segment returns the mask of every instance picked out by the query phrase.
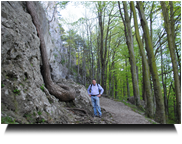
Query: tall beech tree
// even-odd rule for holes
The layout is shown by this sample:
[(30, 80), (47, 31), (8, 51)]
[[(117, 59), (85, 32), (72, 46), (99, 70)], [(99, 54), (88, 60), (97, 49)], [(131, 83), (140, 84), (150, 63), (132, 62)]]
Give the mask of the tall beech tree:
[[(170, 51), (170, 54), (172, 62), (174, 78), (175, 86), (175, 91), (177, 103), (177, 111), (179, 123), (181, 123), (181, 92), (179, 78), (178, 72), (178, 68), (175, 52), (174, 34), (175, 33), (174, 30), (173, 26), (174, 27), (173, 23), (174, 24), (173, 20), (171, 21), (170, 21), (168, 13), (168, 8), (166, 7), (166, 3), (163, 1), (160, 2), (161, 4), (164, 20), (165, 29), (167, 33), (168, 46)], [(173, 5), (172, 2), (170, 2), (170, 6), (172, 9)], [(173, 13), (175, 12), (171, 11), (172, 14), (171, 15), (175, 14)]]
[(148, 57), (148, 60), (152, 77), (154, 88), (154, 93), (156, 100), (156, 109), (155, 120), (159, 122), (164, 124), (166, 123), (165, 114), (164, 105), (164, 101), (162, 96), (162, 92), (158, 75), (157, 70), (157, 68), (152, 44), (151, 39), (149, 32), (148, 24), (147, 22), (143, 8), (143, 4), (140, 0), (140, 2), (137, 1), (137, 10), (138, 8), (141, 23), (144, 34), (145, 39), (146, 49)]
[[(128, 15), (128, 10), (126, 2), (123, 1), (124, 13), (125, 18), (124, 18), (122, 13), (121, 10), (120, 6), (120, 2), (118, 0), (118, 5), (121, 17), (123, 21), (125, 29), (126, 43), (127, 44), (130, 56), (129, 60), (130, 60), (131, 69), (133, 85), (134, 96), (135, 98), (135, 102), (137, 106), (140, 106), (140, 99), (138, 83), (137, 79), (136, 66), (135, 56), (133, 48), (133, 38), (131, 28), (131, 20)], [(131, 15), (130, 16), (131, 18)]]

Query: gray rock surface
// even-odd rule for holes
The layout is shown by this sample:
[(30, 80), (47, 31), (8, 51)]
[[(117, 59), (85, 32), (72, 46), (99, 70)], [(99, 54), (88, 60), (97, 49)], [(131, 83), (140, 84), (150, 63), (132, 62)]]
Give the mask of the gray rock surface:
[[(46, 47), (47, 51), (49, 60), (51, 68), (51, 73), (53, 81), (57, 82), (60, 79), (65, 78), (63, 79), (67, 78), (71, 79), (76, 80), (73, 75), (71, 76), (68, 75), (68, 67), (67, 69), (68, 61), (68, 57), (69, 55), (68, 50), (69, 49), (64, 46), (62, 41), (61, 39), (61, 35), (60, 24), (58, 20), (59, 17), (57, 11), (58, 5), (54, 11), (55, 4), (58, 2), (54, 1), (42, 1), (41, 3), (46, 13), (45, 15), (44, 13), (44, 17), (46, 17), (41, 23), (47, 25), (43, 28), (47, 28), (46, 29), (44, 37), (47, 48)], [(76, 64), (76, 58), (74, 54), (73, 56), (72, 54), (71, 59), (72, 66), (75, 66)], [(54, 12), (54, 17), (52, 20), (53, 14)], [(76, 53), (74, 52), (73, 52), (73, 48), (71, 53)], [(47, 22), (50, 21), (52, 22)]]
[[(52, 95), (50, 95), (47, 89), (43, 86), (44, 84), (43, 78), (41, 74), (41, 62), (40, 45), (40, 41), (37, 35), (36, 29), (33, 23), (31, 17), (27, 11), (26, 6), (26, 2), (16, 2), (12, 1), (8, 2), (4, 1), (1, 4), (1, 10), (2, 14), (1, 19), (1, 112), (2, 110), (1, 117), (2, 119), (9, 118), (13, 119), (16, 123), (25, 124), (31, 124), (29, 123), (38, 124), (46, 123), (53, 124), (85, 123), (100, 123), (103, 121), (102, 123), (113, 123), (107, 120), (107, 112), (104, 112), (106, 120), (101, 120), (99, 119), (96, 121), (91, 118), (92, 113), (92, 109), (90, 97), (88, 95), (84, 86), (78, 84), (71, 80), (67, 80), (62, 78), (64, 74), (60, 74), (60, 77), (58, 78), (59, 82), (72, 87), (77, 91), (76, 99), (72, 102), (61, 102)], [(51, 43), (51, 37), (49, 36), (47, 20), (43, 9), (39, 2), (35, 2), (36, 10), (40, 18), (41, 26), (44, 32), (47, 47), (49, 54), (49, 61), (55, 60), (55, 58), (53, 59), (51, 51), (53, 48), (54, 44)], [(84, 109), (88, 115), (74, 110), (68, 110), (67, 107)], [(61, 66), (60, 66), (58, 71), (64, 73), (65, 69)]]

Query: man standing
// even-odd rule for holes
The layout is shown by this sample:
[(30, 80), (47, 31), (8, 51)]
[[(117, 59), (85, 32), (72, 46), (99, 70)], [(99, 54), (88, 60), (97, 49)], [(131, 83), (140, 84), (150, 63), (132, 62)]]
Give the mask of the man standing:
[[(98, 117), (97, 116), (101, 118), (102, 114), (100, 106), (99, 97), (103, 94), (104, 90), (100, 85), (96, 83), (96, 80), (92, 80), (92, 84), (90, 84), (87, 90), (88, 93), (91, 98), (93, 108), (94, 112), (94, 117)], [(99, 114), (98, 116), (97, 114), (97, 110)], [(99, 90), (101, 91), (99, 94)]]

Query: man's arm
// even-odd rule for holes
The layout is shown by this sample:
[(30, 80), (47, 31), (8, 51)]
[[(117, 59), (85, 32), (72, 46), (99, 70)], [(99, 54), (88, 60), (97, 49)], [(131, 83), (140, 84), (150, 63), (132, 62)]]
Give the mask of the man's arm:
[(99, 90), (101, 91), (100, 94), (101, 96), (103, 94), (104, 90), (101, 86), (102, 85), (98, 85)]
[(90, 84), (87, 90), (87, 91), (89, 95), (90, 97), (91, 95), (90, 89), (91, 85)]

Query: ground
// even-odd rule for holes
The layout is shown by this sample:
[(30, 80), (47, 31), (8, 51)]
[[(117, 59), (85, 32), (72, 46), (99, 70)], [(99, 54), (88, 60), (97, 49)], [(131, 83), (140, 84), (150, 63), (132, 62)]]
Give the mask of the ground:
[(131, 108), (127, 106), (123, 103), (122, 102), (114, 101), (114, 100), (103, 97), (102, 98), (101, 96), (100, 101), (101, 108), (105, 109), (107, 112), (111, 113), (111, 114), (113, 118), (116, 122), (118, 124), (152, 124), (145, 118), (146, 117), (142, 115), (133, 111), (132, 110)]

